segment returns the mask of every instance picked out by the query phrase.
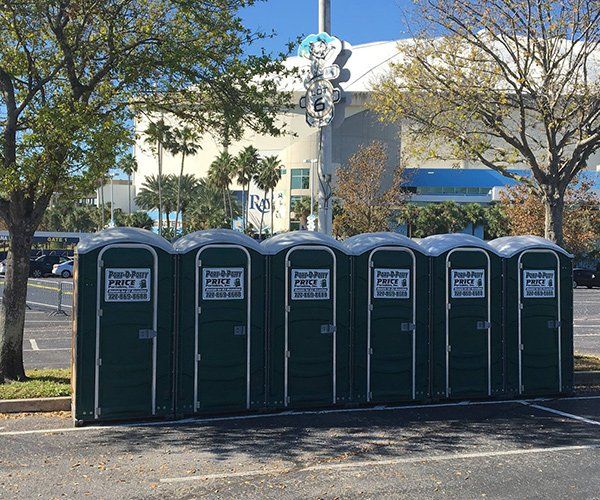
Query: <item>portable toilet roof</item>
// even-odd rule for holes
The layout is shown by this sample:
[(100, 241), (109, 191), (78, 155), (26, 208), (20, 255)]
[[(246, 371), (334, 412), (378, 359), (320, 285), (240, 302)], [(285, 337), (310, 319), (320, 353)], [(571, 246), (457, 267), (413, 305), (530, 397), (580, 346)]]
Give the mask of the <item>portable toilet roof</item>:
[(424, 249), (417, 243), (411, 239), (401, 234), (390, 232), (377, 232), (375, 233), (366, 233), (353, 236), (344, 241), (344, 245), (349, 253), (353, 255), (359, 255), (367, 251), (384, 246), (400, 246), (407, 247), (422, 253), (425, 253)]
[(498, 250), (481, 239), (471, 235), (460, 233), (452, 233), (448, 234), (440, 234), (427, 237), (419, 241), (419, 243), (423, 250), (431, 256), (436, 257), (452, 249), (462, 247), (474, 247), (483, 249), (495, 254), (500, 255)]
[(247, 235), (240, 232), (229, 229), (209, 229), (207, 230), (197, 231), (186, 235), (178, 239), (173, 246), (176, 253), (186, 253), (194, 249), (210, 244), (232, 244), (239, 245), (250, 248), (260, 253), (263, 251), (260, 244), (255, 240)]
[(332, 247), (344, 253), (348, 254), (348, 249), (340, 242), (325, 234), (313, 231), (291, 231), (293, 232), (283, 233), (275, 236), (262, 242), (261, 245), (263, 252), (268, 255), (274, 255), (287, 248), (299, 245), (320, 245)]
[(569, 253), (564, 249), (546, 238), (530, 235), (524, 236), (508, 236), (495, 239), (489, 242), (489, 245), (504, 257), (509, 258), (522, 251), (535, 248), (538, 249), (550, 249), (563, 254), (568, 257), (573, 258), (573, 255)]
[(157, 247), (169, 253), (174, 253), (174, 249), (170, 242), (158, 235), (145, 229), (129, 227), (116, 227), (103, 230), (85, 237), (80, 241), (76, 248), (78, 254), (84, 254), (101, 247), (113, 244), (126, 243), (144, 244)]

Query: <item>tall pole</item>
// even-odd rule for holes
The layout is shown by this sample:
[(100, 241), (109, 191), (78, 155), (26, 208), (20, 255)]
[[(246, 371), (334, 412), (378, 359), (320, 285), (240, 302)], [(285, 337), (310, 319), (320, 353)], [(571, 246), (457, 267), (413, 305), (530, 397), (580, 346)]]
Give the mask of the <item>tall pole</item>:
[[(328, 235), (332, 235), (332, 218), (331, 195), (331, 188), (330, 184), (332, 177), (332, 129), (330, 124), (328, 126), (320, 128), (319, 139), (319, 180), (318, 203), (318, 228), (320, 232)], [(331, 0), (319, 0), (319, 32), (326, 32), (331, 35)]]
[(111, 174), (111, 202), (110, 215), (111, 213), (110, 227), (115, 227), (114, 210), (114, 189), (113, 176)]

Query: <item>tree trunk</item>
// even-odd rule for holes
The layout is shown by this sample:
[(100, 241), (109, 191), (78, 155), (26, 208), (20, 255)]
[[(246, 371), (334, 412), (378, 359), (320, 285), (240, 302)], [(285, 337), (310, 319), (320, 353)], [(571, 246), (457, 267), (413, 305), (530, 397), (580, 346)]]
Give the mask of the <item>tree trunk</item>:
[(17, 226), (12, 228), (8, 254), (2, 303), (0, 305), (0, 384), (7, 380), (25, 380), (25, 375), (23, 361), (23, 335), (25, 316), (27, 288), (27, 283), (29, 272), (29, 260), (33, 235), (25, 229)]
[(262, 205), (260, 208), (261, 212), (260, 226), (259, 235), (259, 239), (262, 240), (262, 236), (264, 221), (264, 201), (266, 201), (267, 197), (267, 190), (265, 190), (264, 193), (264, 197)]
[(270, 231), (270, 235), (273, 236), (274, 232), (274, 191), (275, 190), (271, 189), (271, 194), (270, 199), (271, 203), (270, 208), (270, 220), (271, 226)]
[(158, 219), (158, 234), (162, 236), (162, 220), (163, 216), (162, 189), (162, 145), (160, 141), (158, 143), (158, 197), (159, 205), (158, 210), (159, 208)]
[(556, 193), (552, 193), (544, 197), (545, 213), (545, 237), (554, 242), (560, 246), (564, 245), (563, 225), (564, 211), (564, 194)]

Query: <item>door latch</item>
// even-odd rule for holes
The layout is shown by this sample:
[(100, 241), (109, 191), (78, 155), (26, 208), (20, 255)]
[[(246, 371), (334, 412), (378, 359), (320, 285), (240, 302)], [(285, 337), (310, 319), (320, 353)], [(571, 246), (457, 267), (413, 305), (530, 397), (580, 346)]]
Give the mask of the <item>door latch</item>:
[(547, 323), (548, 328), (551, 329), (555, 329), (561, 327), (561, 321), (555, 320), (549, 320)]
[(490, 328), (491, 328), (491, 323), (487, 321), (477, 321), (476, 328), (479, 330), (486, 330)]
[(157, 332), (155, 330), (149, 329), (140, 329), (138, 333), (138, 338), (141, 340), (153, 339), (157, 336)]
[(416, 325), (414, 323), (410, 322), (404, 322), (406, 323), (401, 323), (401, 331), (406, 332), (410, 332), (415, 330), (416, 329)]
[(320, 328), (320, 333), (323, 334), (331, 334), (336, 332), (336, 326), (332, 324), (322, 324)]
[(234, 336), (245, 336), (246, 334), (246, 326), (244, 325), (235, 325), (234, 328)]

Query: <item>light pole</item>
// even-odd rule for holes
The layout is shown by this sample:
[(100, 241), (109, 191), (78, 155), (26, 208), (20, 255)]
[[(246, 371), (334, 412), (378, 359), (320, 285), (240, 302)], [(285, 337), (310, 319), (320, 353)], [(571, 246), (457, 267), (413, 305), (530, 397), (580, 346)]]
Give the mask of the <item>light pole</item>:
[(110, 207), (111, 213), (110, 211), (111, 215), (109, 226), (111, 228), (115, 227), (114, 210), (114, 185), (113, 181), (114, 179), (114, 175), (112, 174), (110, 175), (111, 195), (111, 209)]
[(312, 221), (314, 218), (314, 173), (315, 167), (318, 163), (318, 159), (306, 159), (302, 161), (305, 163), (310, 164), (310, 174), (309, 178), (310, 188), (310, 217)]

